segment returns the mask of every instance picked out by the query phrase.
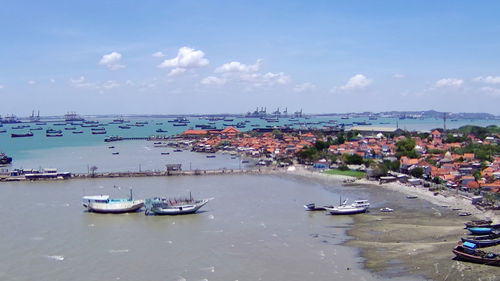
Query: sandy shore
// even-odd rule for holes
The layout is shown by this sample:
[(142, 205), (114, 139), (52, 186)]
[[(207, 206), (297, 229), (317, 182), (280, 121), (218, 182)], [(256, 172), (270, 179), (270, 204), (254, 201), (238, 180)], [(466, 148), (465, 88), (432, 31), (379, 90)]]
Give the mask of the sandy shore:
[[(365, 260), (364, 264), (366, 268), (384, 277), (405, 276), (409, 275), (418, 276), (427, 280), (500, 280), (500, 275), (498, 267), (475, 264), (455, 260), (452, 250), (461, 237), (469, 235), (468, 231), (464, 229), (464, 222), (474, 218), (484, 218), (488, 217), (498, 222), (499, 214), (492, 211), (481, 211), (471, 204), (471, 200), (445, 193), (437, 195), (425, 188), (409, 186), (398, 183), (381, 184), (363, 179), (353, 181), (352, 177), (324, 174), (299, 167), (294, 171), (288, 171), (284, 173), (314, 179), (321, 179), (328, 183), (337, 184), (346, 182), (351, 187), (359, 186), (365, 193), (368, 189), (375, 197), (384, 198), (384, 196), (401, 199), (391, 201), (389, 206), (396, 211), (389, 213), (383, 213), (374, 208), (367, 214), (353, 216), (355, 222), (347, 234), (353, 238), (345, 244), (360, 249), (360, 254)], [(472, 217), (461, 217), (457, 215), (458, 210), (473, 213)], [(500, 252), (500, 245), (493, 248), (487, 248), (488, 251)], [(406, 199), (406, 195), (416, 195), (419, 199)], [(400, 192), (402, 196), (398, 196), (396, 192)]]

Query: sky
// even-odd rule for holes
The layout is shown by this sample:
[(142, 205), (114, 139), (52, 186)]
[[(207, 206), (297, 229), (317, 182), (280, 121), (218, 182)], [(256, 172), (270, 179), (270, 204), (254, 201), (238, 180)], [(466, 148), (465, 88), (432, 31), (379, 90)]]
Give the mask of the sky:
[(42, 115), (62, 115), (68, 112), (83, 114), (185, 114), (244, 113), (265, 106), (269, 112), (277, 109), (310, 113), (379, 112), (397, 110), (434, 110), (452, 112), (486, 112), (500, 115), (500, 1), (494, 1), (274, 1), (39, 1), (21, 1), (2, 1), (0, 12), (0, 115), (28, 116), (34, 110)]

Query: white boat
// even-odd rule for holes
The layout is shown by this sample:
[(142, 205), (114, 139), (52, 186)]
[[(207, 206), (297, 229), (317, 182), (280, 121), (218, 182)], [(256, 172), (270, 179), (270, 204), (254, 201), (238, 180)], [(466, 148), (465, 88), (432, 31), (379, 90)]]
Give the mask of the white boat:
[(381, 207), (380, 212), (393, 212), (393, 209), (386, 207), (382, 208)]
[(333, 215), (342, 215), (355, 214), (362, 213), (366, 212), (370, 204), (367, 200), (357, 200), (353, 202), (354, 203), (348, 205), (346, 199), (340, 206), (330, 207), (326, 207), (325, 209)]
[(208, 199), (194, 200), (191, 196), (188, 198), (180, 199), (158, 198), (159, 197), (147, 199), (146, 198), (145, 203), (146, 208), (145, 215), (177, 215), (190, 214), (194, 213), (199, 209), (209, 202), (212, 198)]
[(140, 210), (144, 205), (144, 200), (133, 200), (132, 195), (132, 191), (131, 189), (129, 198), (110, 198), (109, 195), (105, 195), (83, 196), (83, 205), (89, 212), (104, 213), (119, 213), (134, 212)]

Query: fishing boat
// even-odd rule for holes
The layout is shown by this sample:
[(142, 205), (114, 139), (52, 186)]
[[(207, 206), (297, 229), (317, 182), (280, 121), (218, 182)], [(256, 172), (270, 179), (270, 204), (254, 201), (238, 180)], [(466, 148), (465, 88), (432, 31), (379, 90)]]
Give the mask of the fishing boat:
[(325, 209), (331, 213), (329, 214), (336, 215), (347, 215), (352, 214), (365, 213), (367, 210), (370, 204), (367, 200), (357, 200), (353, 202), (354, 203), (348, 205), (347, 202), (347, 198), (341, 205), (333, 207), (326, 207)]
[(5, 153), (0, 153), (0, 164), (4, 165), (9, 164), (12, 162), (12, 158), (7, 156)]
[(30, 130), (28, 133), (24, 133), (18, 134), (13, 133), (11, 134), (11, 138), (27, 137), (33, 137), (33, 134)]
[(494, 246), (500, 244), (500, 233), (496, 232), (489, 235), (479, 236), (474, 236), (463, 238), (461, 238), (462, 242), (468, 242), (476, 244), (478, 248)]
[(492, 220), (490, 219), (486, 219), (488, 220), (473, 220), (465, 223), (466, 227), (466, 228), (471, 227), (487, 227), (491, 225), (492, 224)]
[(393, 212), (394, 210), (390, 208), (386, 207), (382, 208), (381, 207), (380, 212)]
[(134, 212), (140, 210), (144, 205), (144, 200), (133, 200), (132, 189), (130, 189), (130, 198), (119, 198), (113, 199), (108, 195), (83, 196), (83, 207), (86, 208), (89, 212), (104, 213), (119, 213)]
[(406, 198), (409, 199), (415, 199), (419, 197), (415, 195), (414, 195), (407, 195)]
[(318, 207), (314, 204), (316, 203), (310, 203), (305, 205), (304, 204), (304, 208), (308, 211), (322, 211), (326, 210), (327, 207), (333, 208), (333, 206), (326, 206)]
[(169, 130), (157, 129), (156, 132), (161, 133), (167, 133), (168, 131)]
[(488, 227), (470, 227), (468, 228), (467, 228), (472, 234), (477, 235), (484, 235), (492, 233), (493, 229), (494, 228)]
[(162, 198), (157, 197), (144, 200), (146, 209), (145, 214), (148, 215), (177, 215), (190, 214), (194, 213), (206, 204), (213, 198), (207, 199), (196, 200), (192, 198), (191, 193), (189, 198), (176, 199)]
[(453, 252), (459, 260), (460, 259), (466, 261), (483, 264), (487, 265), (500, 266), (500, 254), (491, 252), (486, 252), (476, 249), (477, 245), (473, 243), (468, 242), (460, 243), (454, 248)]

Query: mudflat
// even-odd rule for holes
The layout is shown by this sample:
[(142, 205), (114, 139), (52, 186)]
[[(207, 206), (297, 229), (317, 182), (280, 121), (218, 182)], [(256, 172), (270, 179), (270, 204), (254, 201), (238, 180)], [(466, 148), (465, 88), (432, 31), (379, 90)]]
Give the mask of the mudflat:
[[(365, 260), (365, 267), (370, 270), (380, 275), (387, 277), (399, 276), (408, 274), (434, 280), (500, 280), (500, 272), (498, 267), (471, 263), (456, 260), (452, 251), (461, 237), (470, 235), (468, 230), (464, 229), (464, 222), (474, 218), (470, 217), (460, 217), (453, 212), (437, 208), (425, 208), (417, 212), (412, 208), (407, 208), (403, 201), (395, 203), (395, 211), (391, 213), (384, 213), (374, 210), (365, 215), (354, 216), (354, 223), (352, 229), (347, 233), (353, 238), (345, 244), (362, 249), (360, 254)], [(486, 251), (500, 252), (500, 246), (482, 249)]]

